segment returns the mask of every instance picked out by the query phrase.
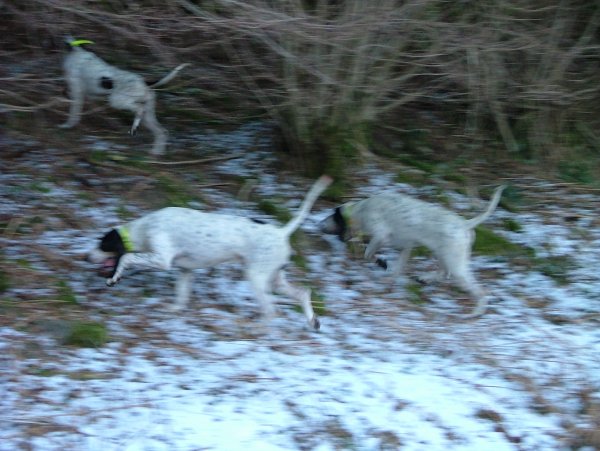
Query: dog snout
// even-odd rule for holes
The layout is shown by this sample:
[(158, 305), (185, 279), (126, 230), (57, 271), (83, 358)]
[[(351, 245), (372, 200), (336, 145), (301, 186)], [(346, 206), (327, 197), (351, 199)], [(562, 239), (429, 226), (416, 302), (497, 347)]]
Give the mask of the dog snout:
[(318, 227), (319, 229), (322, 233), (331, 234), (339, 234), (339, 231), (337, 225), (334, 220), (332, 215), (331, 215), (326, 218), (322, 220), (318, 223)]
[(85, 261), (96, 264), (103, 262), (108, 256), (108, 255), (101, 251), (97, 249), (93, 249), (91, 250), (85, 254)]
[(89, 252), (84, 255), (84, 260), (89, 263), (97, 263), (97, 261), (95, 261), (93, 256), (91, 252)]

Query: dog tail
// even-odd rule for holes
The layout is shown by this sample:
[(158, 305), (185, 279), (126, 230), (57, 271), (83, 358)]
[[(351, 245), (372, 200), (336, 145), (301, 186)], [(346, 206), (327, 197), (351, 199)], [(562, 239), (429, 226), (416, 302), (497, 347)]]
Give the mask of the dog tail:
[(496, 208), (500, 200), (503, 191), (506, 187), (506, 185), (502, 185), (497, 188), (494, 192), (493, 196), (487, 207), (486, 211), (476, 217), (466, 221), (466, 225), (468, 229), (472, 229), (476, 227), (481, 223), (485, 221), (493, 212)]
[(158, 81), (150, 84), (148, 86), (152, 88), (156, 88), (161, 86), (171, 81), (177, 75), (179, 71), (186, 67), (190, 65), (190, 63), (185, 63), (178, 66), (174, 69), (168, 74), (164, 77)]
[(322, 192), (334, 181), (329, 175), (322, 175), (313, 185), (307, 194), (298, 211), (295, 217), (286, 224), (283, 228), (284, 232), (289, 236), (296, 230), (305, 219), (313, 205)]

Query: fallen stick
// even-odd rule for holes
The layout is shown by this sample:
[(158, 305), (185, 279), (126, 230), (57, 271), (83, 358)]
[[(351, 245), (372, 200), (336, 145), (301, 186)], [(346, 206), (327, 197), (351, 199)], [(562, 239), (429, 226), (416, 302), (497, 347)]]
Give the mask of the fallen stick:
[(175, 161), (171, 161), (167, 162), (155, 160), (144, 160), (145, 164), (146, 163), (169, 166), (170, 165), (186, 165), (205, 164), (214, 162), (223, 161), (239, 158), (242, 157), (239, 155), (235, 155), (233, 156), (215, 157), (193, 160)]

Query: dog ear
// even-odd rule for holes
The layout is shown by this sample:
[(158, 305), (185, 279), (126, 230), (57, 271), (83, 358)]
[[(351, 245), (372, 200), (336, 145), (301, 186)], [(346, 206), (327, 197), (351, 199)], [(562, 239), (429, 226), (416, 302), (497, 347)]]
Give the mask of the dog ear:
[(111, 78), (104, 76), (100, 78), (100, 87), (107, 90), (112, 90), (113, 88), (113, 81)]
[(116, 229), (113, 229), (108, 232), (102, 237), (100, 245), (100, 249), (105, 252), (112, 252), (116, 253), (119, 257), (126, 253), (125, 245), (120, 235)]
[(119, 233), (116, 229), (112, 229), (105, 234), (102, 238), (99, 246), (102, 251), (116, 254), (116, 260), (112, 271), (107, 277), (112, 278), (116, 272), (121, 258), (126, 252), (125, 245)]
[(64, 36), (64, 44), (67, 50), (72, 50), (71, 42), (75, 39), (70, 35), (66, 35), (68, 36)]
[(337, 234), (340, 241), (344, 242), (346, 239), (347, 223), (342, 212), (342, 207), (337, 207), (334, 212), (333, 219), (337, 227)]

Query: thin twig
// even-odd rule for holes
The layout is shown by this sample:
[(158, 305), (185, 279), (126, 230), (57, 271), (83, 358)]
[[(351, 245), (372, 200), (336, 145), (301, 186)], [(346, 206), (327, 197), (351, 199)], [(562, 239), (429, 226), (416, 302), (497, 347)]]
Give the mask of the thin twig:
[(59, 103), (68, 103), (70, 100), (63, 98), (54, 98), (44, 103), (36, 104), (33, 106), (22, 106), (0, 103), (0, 111), (9, 111), (28, 112), (32, 112), (44, 109), (47, 109)]
[(224, 161), (239, 158), (242, 156), (240, 155), (235, 155), (231, 156), (215, 157), (193, 160), (176, 161), (172, 161), (166, 162), (167, 161), (149, 160), (144, 160), (145, 163), (160, 165), (170, 166), (177, 165), (187, 165), (206, 164), (220, 161)]
[(214, 183), (198, 185), (195, 185), (195, 188), (202, 189), (209, 188), (227, 186), (231, 186), (235, 184), (228, 182), (221, 182), (219, 183)]

